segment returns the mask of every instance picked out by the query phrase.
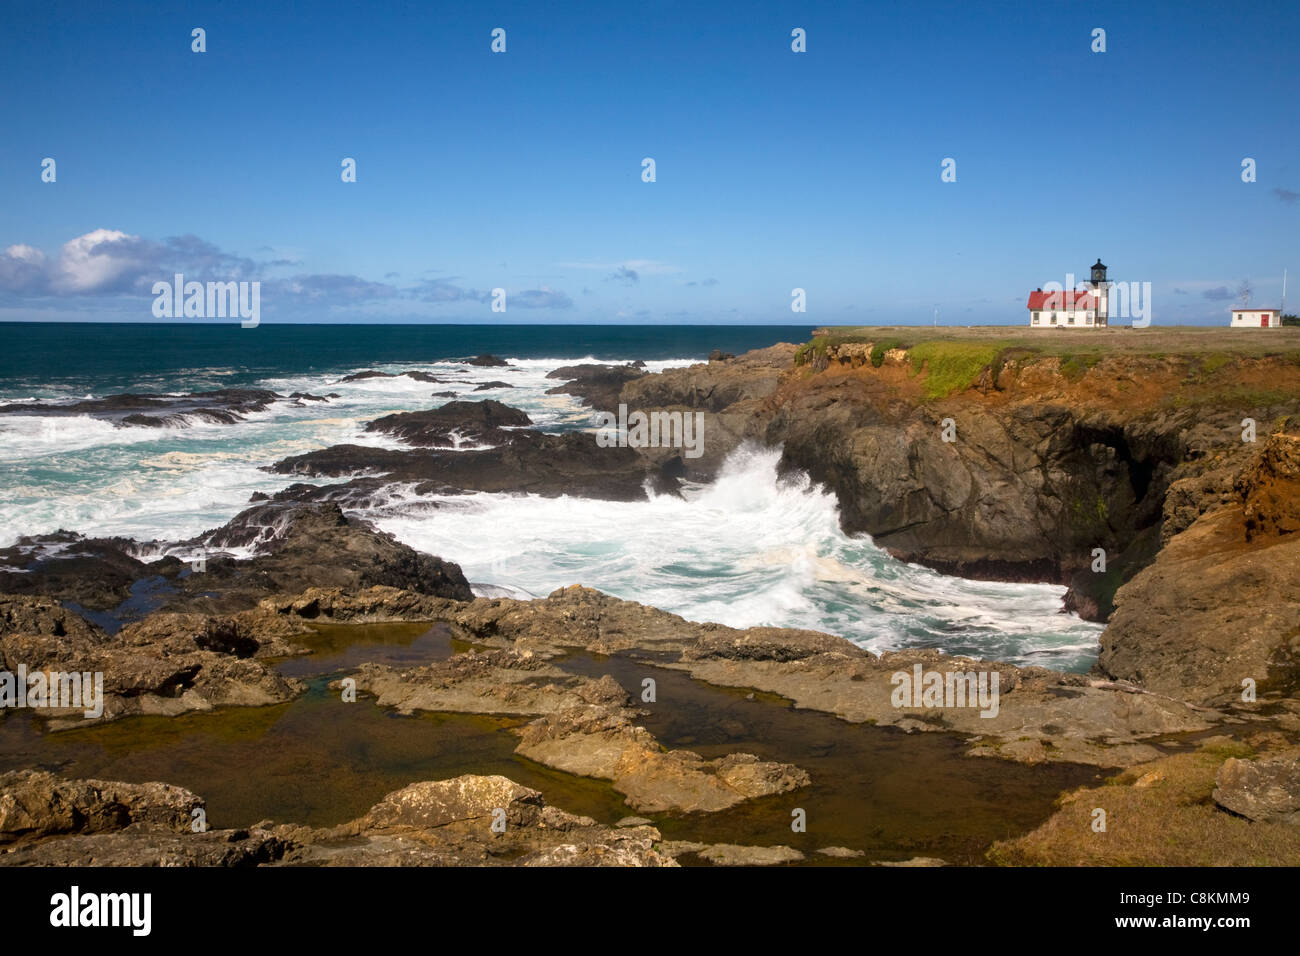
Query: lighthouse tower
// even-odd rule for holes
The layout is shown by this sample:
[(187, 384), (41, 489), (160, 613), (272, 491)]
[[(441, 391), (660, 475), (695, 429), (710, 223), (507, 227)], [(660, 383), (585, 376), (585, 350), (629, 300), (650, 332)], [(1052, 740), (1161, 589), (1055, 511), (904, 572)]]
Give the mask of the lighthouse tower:
[(1098, 257), (1096, 262), (1091, 268), (1091, 286), (1097, 300), (1096, 323), (1097, 327), (1107, 327), (1109, 315), (1109, 284), (1107, 280), (1107, 268)]

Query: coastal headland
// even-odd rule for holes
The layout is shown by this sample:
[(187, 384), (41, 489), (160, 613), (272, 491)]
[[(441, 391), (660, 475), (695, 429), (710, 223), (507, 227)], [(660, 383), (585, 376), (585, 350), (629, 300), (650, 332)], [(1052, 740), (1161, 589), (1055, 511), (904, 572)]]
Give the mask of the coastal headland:
[[(266, 462), (286, 487), (189, 542), (143, 542), (60, 533), (22, 539), (0, 552), (0, 670), (104, 674), (100, 709), (0, 710), (0, 864), (388, 865), (577, 864), (1297, 864), (1300, 855), (1300, 431), (1300, 331), (1158, 328), (1090, 331), (874, 327), (819, 329), (815, 338), (654, 373), (628, 365), (564, 368), (558, 386), (598, 412), (689, 415), (700, 424), (698, 449), (598, 445), (594, 432), (543, 433), (502, 401), (438, 403), (371, 423), (397, 448), (342, 444)], [(574, 582), (541, 599), (475, 596), (453, 554), (424, 555), (348, 512), (396, 481), (444, 494), (521, 492), (627, 501), (713, 479), (729, 454), (746, 443), (781, 449), (782, 469), (806, 473), (836, 495), (845, 532), (866, 534), (897, 558), (958, 576), (1068, 586), (1062, 609), (1104, 624), (1094, 671), (1081, 675), (913, 649), (876, 655), (839, 636), (815, 631), (696, 622)], [(198, 788), (206, 772), (177, 758), (151, 764), (148, 752), (173, 746), (159, 727), (213, 728), (226, 756), (250, 746), (254, 732), (234, 715), (296, 715), (319, 726), (373, 726), (365, 713), (438, 737), (444, 725), (479, 743), (442, 758), (440, 778), (383, 774), (312, 813), (267, 815), (247, 791), (210, 798)], [(898, 674), (967, 674), (997, 702), (896, 694)], [(187, 394), (181, 402), (221, 424), (284, 395)], [(957, 837), (908, 830), (906, 806), (943, 817), (945, 773), (972, 779), (973, 790), (947, 790), (947, 813), (971, 821)], [(144, 427), (174, 409), (135, 396), (102, 403), (119, 428)], [(858, 787), (857, 799), (892, 808), (877, 832), (827, 822)], [(867, 782), (835, 755), (878, 756)], [(394, 735), (394, 766), (417, 745)], [(205, 551), (202, 570), (182, 556)]]

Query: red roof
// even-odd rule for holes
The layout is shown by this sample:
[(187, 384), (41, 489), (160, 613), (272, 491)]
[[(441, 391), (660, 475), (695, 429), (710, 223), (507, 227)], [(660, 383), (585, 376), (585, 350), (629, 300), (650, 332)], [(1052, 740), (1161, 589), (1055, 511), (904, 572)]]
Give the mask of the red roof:
[(1097, 300), (1091, 292), (1065, 290), (1054, 292), (1035, 291), (1030, 293), (1027, 308), (1031, 310), (1062, 310), (1095, 309)]

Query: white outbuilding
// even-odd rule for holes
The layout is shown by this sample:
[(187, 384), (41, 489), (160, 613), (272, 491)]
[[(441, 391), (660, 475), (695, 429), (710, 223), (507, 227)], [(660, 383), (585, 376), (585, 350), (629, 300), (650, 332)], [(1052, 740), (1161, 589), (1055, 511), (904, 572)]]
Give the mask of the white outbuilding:
[(1281, 328), (1281, 313), (1279, 309), (1251, 307), (1249, 308), (1232, 308), (1231, 327), (1236, 328)]

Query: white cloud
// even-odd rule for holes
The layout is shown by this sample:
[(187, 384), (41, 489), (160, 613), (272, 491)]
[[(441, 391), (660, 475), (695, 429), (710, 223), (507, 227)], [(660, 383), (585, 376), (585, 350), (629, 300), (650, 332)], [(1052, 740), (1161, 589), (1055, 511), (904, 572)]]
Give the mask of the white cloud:
[(63, 245), (54, 280), (55, 287), (59, 292), (76, 293), (93, 292), (114, 286), (129, 273), (138, 273), (146, 264), (145, 258), (140, 256), (139, 238), (120, 231), (101, 228), (68, 241)]

